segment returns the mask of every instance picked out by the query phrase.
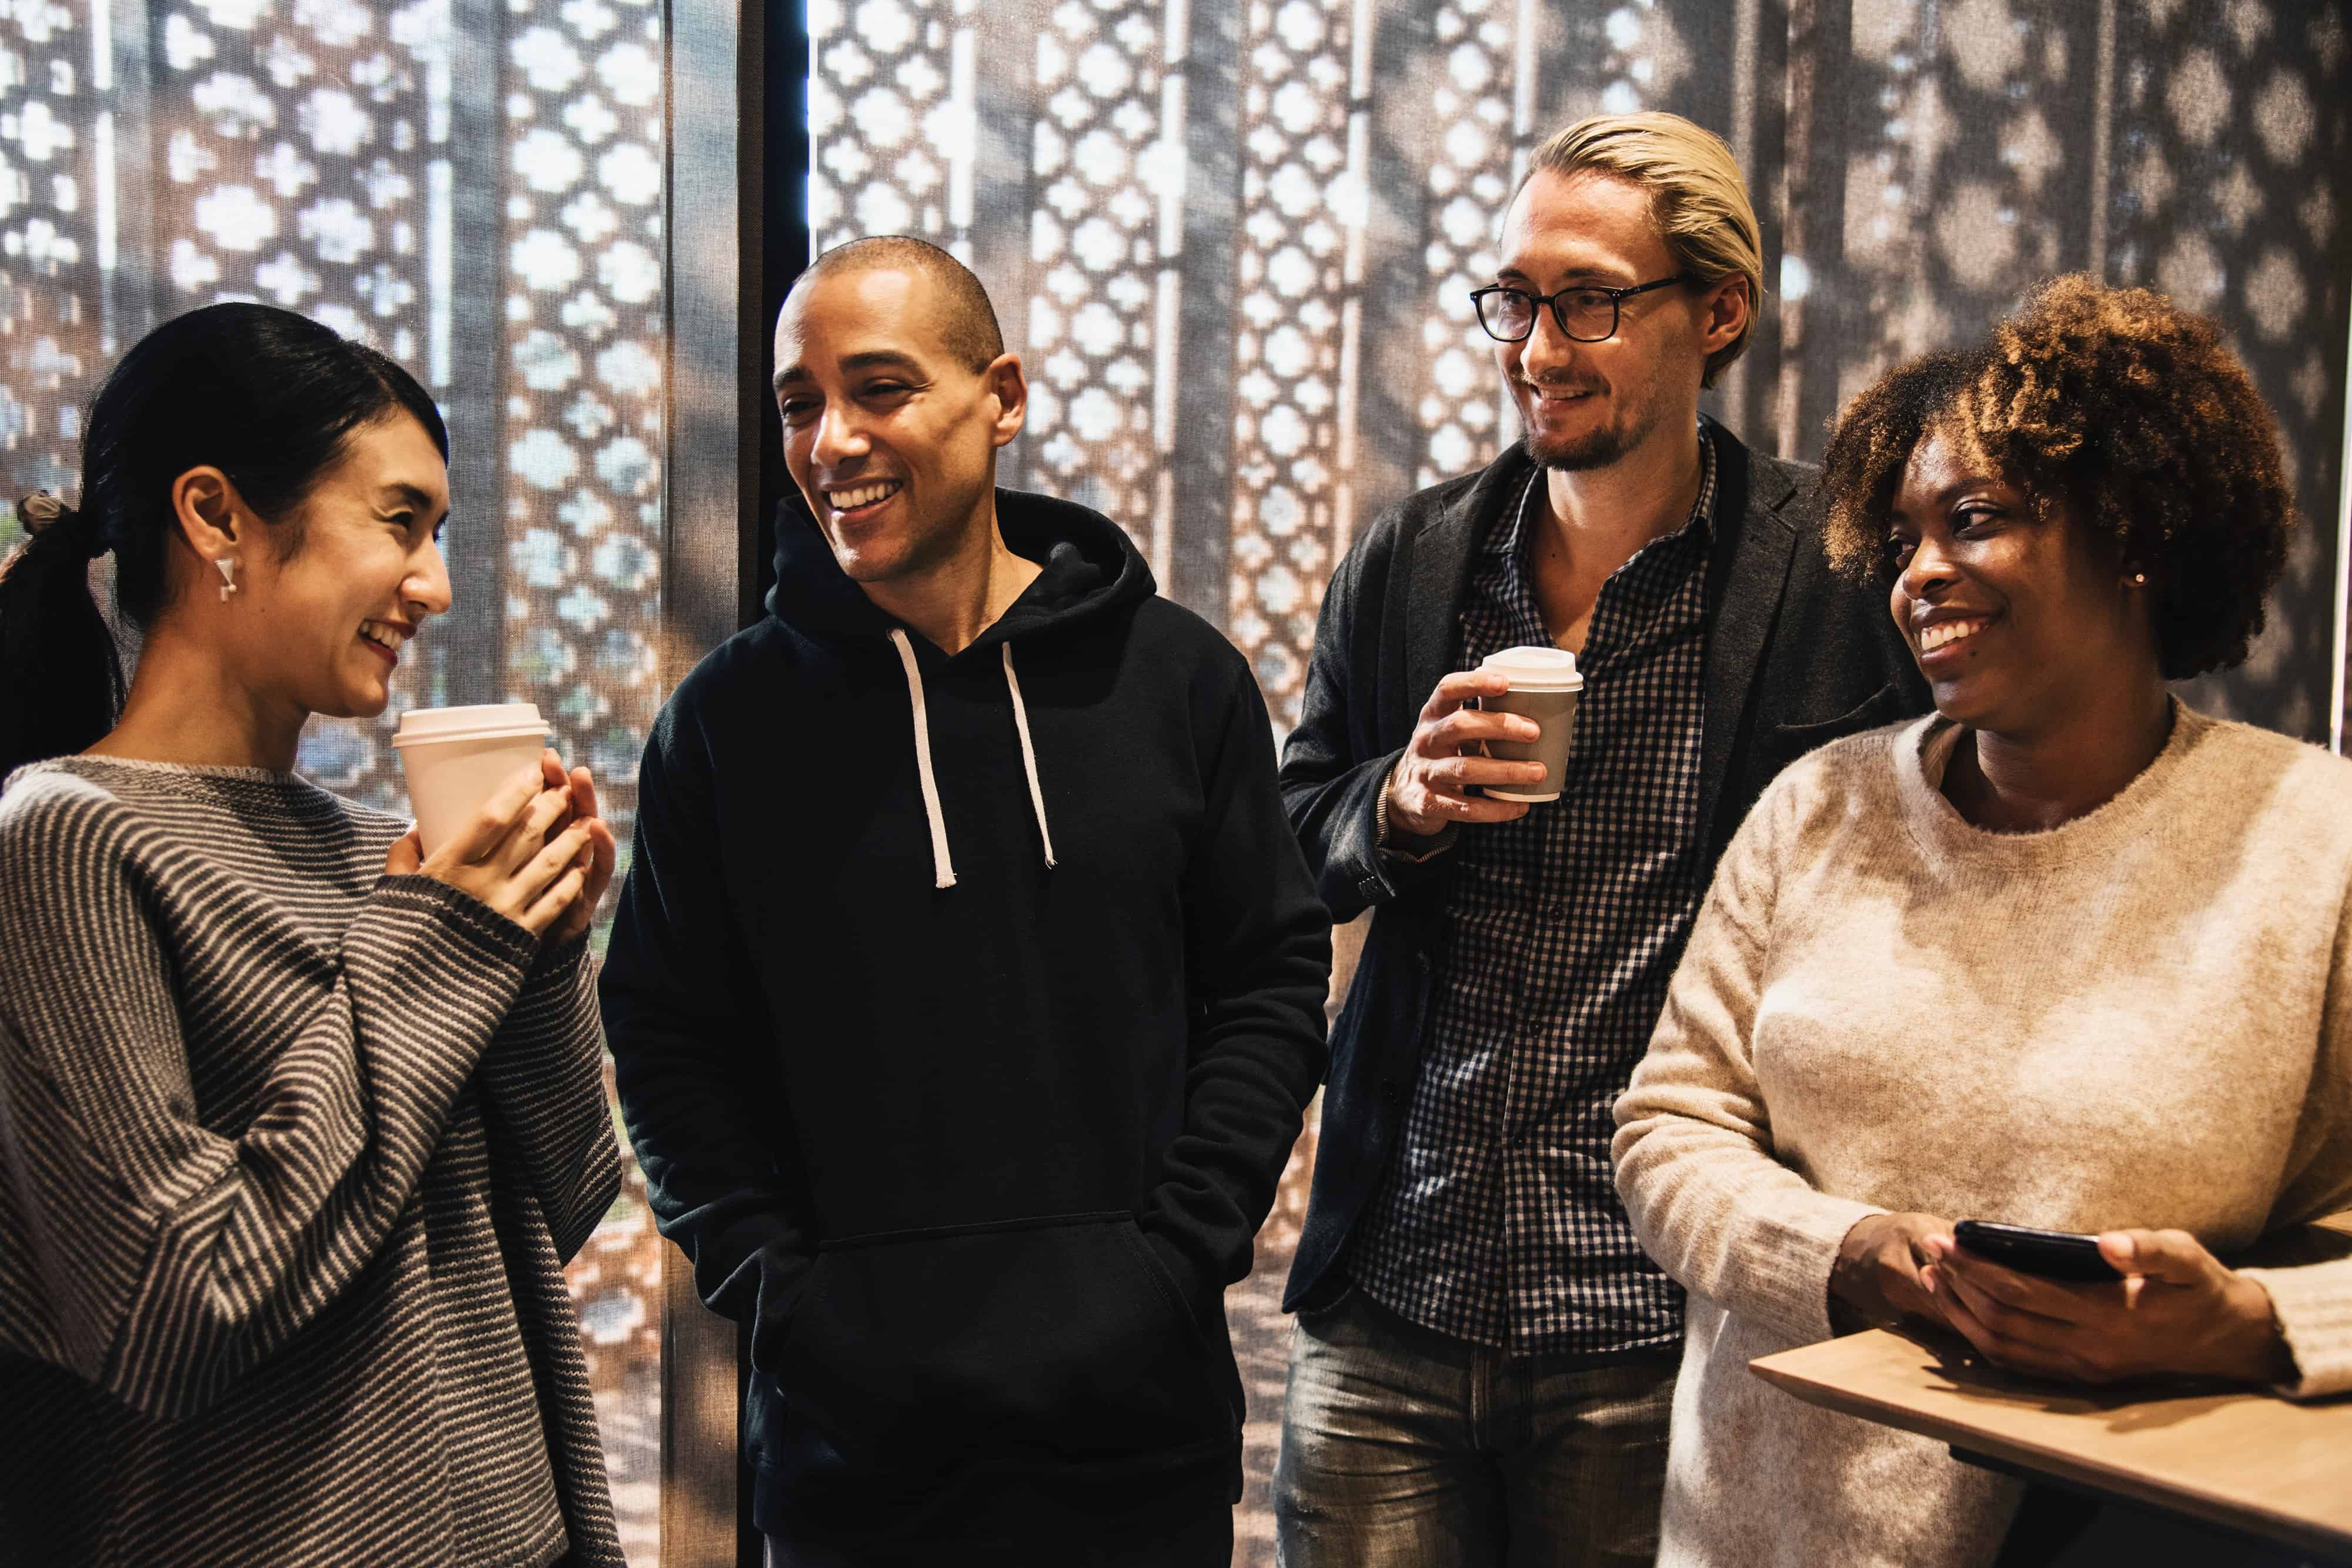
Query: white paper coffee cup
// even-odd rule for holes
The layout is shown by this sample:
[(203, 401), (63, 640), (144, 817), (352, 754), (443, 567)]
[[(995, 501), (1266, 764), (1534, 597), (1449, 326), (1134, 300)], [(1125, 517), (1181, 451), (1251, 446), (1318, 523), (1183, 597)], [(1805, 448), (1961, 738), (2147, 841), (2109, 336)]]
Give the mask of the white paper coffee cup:
[(476, 812), (499, 787), (539, 761), (550, 730), (532, 703), (408, 710), (392, 741), (401, 759), (424, 852), (428, 855), (467, 829)]
[(1500, 651), (1482, 660), (1480, 672), (1504, 674), (1511, 683), (1507, 695), (1480, 700), (1483, 710), (1512, 712), (1538, 723), (1541, 734), (1534, 742), (1486, 741), (1486, 754), (1498, 759), (1541, 762), (1547, 770), (1543, 780), (1527, 787), (1484, 786), (1484, 793), (1493, 799), (1539, 804), (1559, 799), (1571, 747), (1574, 714), (1584, 682), (1572, 652), (1553, 647), (1521, 646)]

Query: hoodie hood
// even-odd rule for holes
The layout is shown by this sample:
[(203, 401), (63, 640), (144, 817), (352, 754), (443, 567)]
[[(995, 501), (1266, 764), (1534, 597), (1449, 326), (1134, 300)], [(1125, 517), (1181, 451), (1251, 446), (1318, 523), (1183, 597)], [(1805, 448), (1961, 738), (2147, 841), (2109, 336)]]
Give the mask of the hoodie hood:
[[(1156, 591), (1149, 568), (1124, 532), (1099, 514), (1072, 502), (1001, 488), (995, 492), (998, 527), (1013, 552), (1040, 564), (1042, 572), (996, 622), (949, 662), (950, 669), (993, 652), (1001, 671), (1045, 867), (1057, 865), (1034, 744), (1012, 649), (1015, 639), (1030, 640), (1119, 612), (1128, 612)], [(958, 885), (932, 746), (931, 725), (922, 662), (908, 629), (878, 607), (844, 573), (803, 499), (795, 494), (779, 508), (776, 584), (766, 600), (771, 615), (805, 637), (839, 643), (887, 641), (904, 674), (912, 721), (912, 739), (938, 890)]]
[[(1134, 607), (1158, 591), (1150, 568), (1125, 532), (1102, 514), (1070, 501), (1000, 487), (995, 493), (998, 525), (1009, 549), (1041, 565), (1041, 576), (959, 658)], [(776, 581), (765, 600), (768, 612), (803, 635), (827, 642), (887, 637), (901, 626), (843, 572), (804, 500), (795, 492), (780, 505), (776, 520)]]

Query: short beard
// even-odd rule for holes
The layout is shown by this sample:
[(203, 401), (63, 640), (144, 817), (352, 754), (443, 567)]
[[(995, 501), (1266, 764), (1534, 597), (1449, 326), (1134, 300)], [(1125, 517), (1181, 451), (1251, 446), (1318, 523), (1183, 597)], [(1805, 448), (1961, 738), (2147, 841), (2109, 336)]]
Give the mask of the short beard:
[(1548, 470), (1580, 471), (1611, 466), (1623, 457), (1638, 439), (1614, 428), (1597, 430), (1578, 439), (1540, 445), (1533, 434), (1523, 433), (1522, 445), (1532, 460)]
[(1606, 426), (1570, 440), (1543, 444), (1527, 428), (1524, 412), (1517, 397), (1511, 399), (1513, 408), (1522, 413), (1522, 447), (1536, 464), (1554, 471), (1584, 471), (1606, 467), (1618, 463), (1650, 437), (1659, 422), (1654, 396), (1639, 412), (1643, 416), (1631, 426)]

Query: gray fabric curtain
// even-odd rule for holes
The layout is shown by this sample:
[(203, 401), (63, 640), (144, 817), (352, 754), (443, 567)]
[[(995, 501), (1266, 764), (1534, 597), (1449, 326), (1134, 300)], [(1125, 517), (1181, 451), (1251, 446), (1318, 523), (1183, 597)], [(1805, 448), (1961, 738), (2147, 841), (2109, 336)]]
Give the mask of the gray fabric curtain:
[[(2347, 0), (1457, 0), (1433, 5), (1385, 0), (812, 0), (811, 227), (819, 248), (869, 233), (918, 233), (956, 250), (984, 279), (1033, 379), (1031, 423), (1006, 455), (1004, 481), (1097, 505), (1132, 531), (1169, 594), (1215, 620), (1250, 655), (1280, 725), (1295, 718), (1323, 584), (1356, 532), (1392, 500), (1486, 461), (1517, 433), (1468, 302), (1528, 150), (1554, 128), (1600, 110), (1673, 109), (1718, 131), (1748, 170), (1775, 280), (1749, 350), (1708, 403), (1752, 444), (1810, 458), (1843, 401), (1896, 360), (1981, 329), (2037, 278), (2072, 269), (2156, 287), (2221, 320), (2278, 415), (2306, 523), (2250, 665), (2189, 691), (2198, 705), (2324, 742), (2329, 735), (2352, 195), (2352, 63)], [(1302, 1213), (1314, 1133), (1307, 1134), (1259, 1245), (1258, 1271), (1228, 1297), (1253, 1405), (1239, 1563), (1272, 1562), (1264, 1490), (1279, 1416), (1286, 1327), (1275, 1305)]]
[[(0, 498), (78, 488), (79, 420), (107, 368), (156, 322), (219, 298), (256, 298), (304, 311), (400, 359), (439, 401), (452, 433), (453, 512), (445, 539), (457, 601), (404, 658), (393, 708), (381, 721), (314, 723), (299, 767), (326, 787), (397, 811), (404, 801), (388, 732), (405, 706), (533, 700), (568, 758), (595, 768), (625, 846), (637, 757), (656, 707), (664, 379), (665, 11), (646, 0), (42, 0), (0, 14)], [(649, 1563), (657, 1527), (660, 1253), (633, 1168), (630, 1192), (572, 1269), (626, 1540)], [(17, 541), (11, 516), (0, 520), (0, 553)]]

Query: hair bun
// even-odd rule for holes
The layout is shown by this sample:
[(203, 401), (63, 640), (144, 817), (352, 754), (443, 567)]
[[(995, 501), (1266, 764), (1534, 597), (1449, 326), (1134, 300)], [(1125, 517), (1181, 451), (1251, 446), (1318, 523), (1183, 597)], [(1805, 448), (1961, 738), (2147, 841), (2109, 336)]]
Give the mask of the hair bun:
[(20, 499), (16, 507), (16, 514), (28, 533), (37, 536), (59, 522), (74, 516), (74, 511), (48, 490), (39, 490)]
[(83, 545), (83, 553), (94, 559), (109, 548), (96, 528), (84, 528), (84, 513), (68, 505), (53, 493), (43, 489), (21, 498), (16, 505), (16, 514), (29, 537), (37, 539), (48, 535), (58, 540), (76, 538)]

